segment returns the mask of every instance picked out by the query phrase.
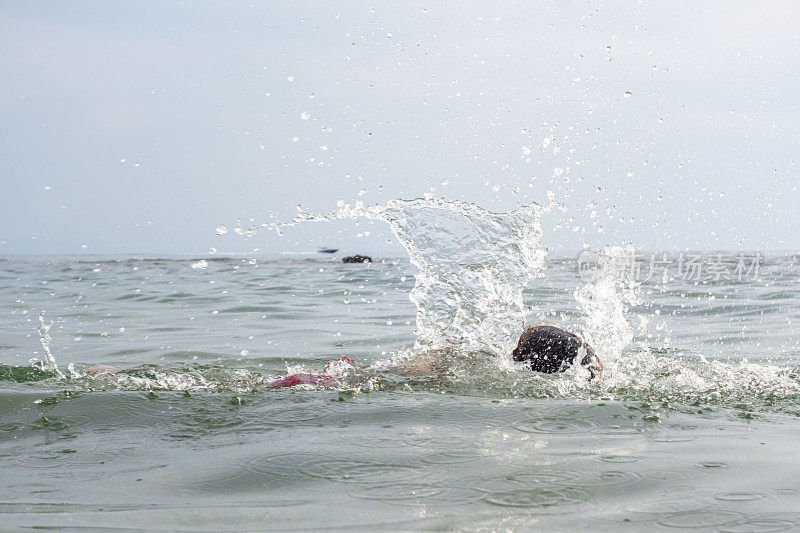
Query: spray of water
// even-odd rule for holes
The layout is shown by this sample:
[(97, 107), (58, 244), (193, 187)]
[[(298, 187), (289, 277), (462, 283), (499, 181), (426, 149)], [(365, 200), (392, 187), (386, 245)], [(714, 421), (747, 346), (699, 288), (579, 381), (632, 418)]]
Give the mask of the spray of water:
[(534, 204), (506, 213), (492, 213), (474, 204), (440, 199), (393, 200), (384, 205), (369, 206), (341, 204), (334, 213), (313, 215), (301, 212), (291, 222), (268, 226), (279, 231), (287, 226), (309, 221), (326, 221), (364, 217), (387, 223), (417, 269), (415, 285), (409, 296), (417, 309), (417, 333), (416, 352), (455, 347), (471, 351), (482, 350), (495, 354), (509, 354), (522, 328), (526, 314), (522, 293), (544, 266), (546, 251), (541, 245), (542, 234), (539, 216), (548, 209)]
[(40, 325), (38, 330), (44, 354), (44, 358), (41, 360), (31, 361), (42, 370), (54, 373), (58, 379), (63, 379), (64, 375), (58, 368), (50, 347), (52, 339), (50, 333), (52, 325), (52, 321), (46, 321), (44, 317), (44, 311), (38, 316)]
[(607, 246), (601, 256), (603, 263), (597, 275), (583, 286), (574, 291), (574, 297), (584, 317), (583, 337), (594, 347), (605, 367), (606, 380), (612, 378), (617, 374), (618, 363), (624, 350), (632, 341), (634, 337), (633, 328), (626, 316), (627, 306), (640, 303), (639, 286), (629, 274), (627, 267), (635, 265), (635, 252), (632, 246), (624, 248)]

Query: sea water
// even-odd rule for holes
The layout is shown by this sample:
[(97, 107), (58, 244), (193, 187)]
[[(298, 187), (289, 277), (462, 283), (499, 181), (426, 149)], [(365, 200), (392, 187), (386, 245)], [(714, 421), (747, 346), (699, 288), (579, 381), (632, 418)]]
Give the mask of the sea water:
[[(643, 530), (783, 531), (800, 528), (800, 351), (797, 332), (800, 266), (795, 255), (759, 255), (759, 270), (750, 277), (665, 275), (633, 280), (609, 270), (588, 278), (579, 272), (577, 257), (551, 257), (538, 218), (548, 208), (534, 205), (509, 213), (490, 213), (472, 204), (420, 199), (377, 206), (342, 206), (327, 215), (300, 215), (290, 225), (364, 216), (389, 225), (408, 255), (376, 258), (371, 264), (342, 264), (337, 256), (0, 258), (0, 514), (4, 531), (37, 528), (204, 531), (281, 529), (416, 530)], [(557, 325), (583, 335), (594, 347), (607, 369), (600, 383), (589, 382), (580, 367), (558, 375), (533, 374), (510, 361), (509, 354), (524, 326), (532, 323)], [(286, 374), (321, 372), (327, 363), (345, 356), (357, 362), (331, 371), (335, 381), (324, 386), (273, 387)], [(602, 256), (619, 258), (630, 251), (611, 247)], [(274, 225), (241, 233), (282, 229)]]

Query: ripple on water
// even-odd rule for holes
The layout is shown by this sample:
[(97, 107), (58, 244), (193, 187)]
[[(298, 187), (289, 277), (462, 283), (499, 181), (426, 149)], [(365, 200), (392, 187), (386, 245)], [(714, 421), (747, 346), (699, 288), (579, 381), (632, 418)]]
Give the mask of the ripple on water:
[(461, 505), (467, 503), (480, 501), (482, 493), (474, 489), (463, 487), (447, 487), (439, 485), (412, 483), (368, 483), (356, 487), (348, 493), (351, 497), (368, 501), (379, 501), (383, 503), (394, 504), (404, 506), (426, 506), (435, 505), (439, 507), (443, 505)]
[(642, 479), (642, 475), (635, 472), (622, 470), (609, 470), (607, 471), (593, 472), (584, 478), (583, 485), (601, 488), (606, 487), (613, 487), (626, 485), (635, 483)]
[(715, 496), (715, 499), (722, 501), (731, 502), (743, 502), (760, 500), (765, 498), (764, 494), (753, 492), (727, 492)]
[(368, 438), (358, 442), (358, 448), (372, 448), (384, 450), (388, 448), (426, 448), (437, 445), (437, 442), (434, 436), (417, 431), (409, 431), (404, 429), (398, 430), (394, 428), (382, 428), (376, 431)]
[(402, 504), (403, 505), (427, 505), (436, 497), (441, 495), (446, 490), (434, 485), (407, 483), (367, 483), (354, 489), (349, 491), (349, 495), (358, 499)]
[(597, 430), (598, 426), (596, 422), (588, 419), (579, 419), (560, 418), (556, 419), (547, 419), (535, 421), (524, 421), (514, 424), (514, 428), (525, 433), (568, 434), (588, 433)]
[(112, 474), (158, 468), (160, 465), (154, 463), (140, 464), (140, 461), (132, 461), (131, 457), (135, 455), (135, 449), (130, 447), (121, 447), (113, 449), (91, 450), (87, 451), (63, 450), (48, 454), (39, 454), (29, 455), (24, 463), (24, 467), (32, 471), (36, 469), (43, 469), (48, 471), (48, 477), (54, 478), (69, 479), (75, 481), (84, 481), (108, 478)]
[(744, 515), (738, 512), (711, 508), (706, 508), (694, 510), (677, 512), (662, 515), (657, 519), (656, 523), (661, 526), (673, 528), (686, 529), (720, 528), (724, 526), (734, 525), (740, 523), (745, 519)]
[(719, 531), (725, 533), (773, 533), (785, 531), (795, 531), (800, 529), (800, 513), (786, 512), (782, 513), (764, 513), (751, 516), (744, 519), (736, 523), (723, 526), (719, 528)]
[(301, 479), (298, 475), (298, 463), (312, 458), (311, 454), (284, 454), (270, 456), (244, 457), (232, 461), (220, 462), (205, 461), (202, 469), (177, 467), (165, 472), (160, 482), (170, 488), (181, 492), (217, 494), (248, 493), (280, 487), (285, 487), (293, 482)]
[(640, 481), (643, 476), (634, 472), (619, 470), (610, 470), (585, 473), (568, 470), (547, 470), (535, 472), (515, 473), (492, 480), (488, 483), (482, 484), (483, 489), (493, 492), (506, 492), (510, 486), (514, 488), (518, 486), (534, 487), (538, 486), (550, 488), (565, 488), (584, 487), (588, 489), (599, 489), (629, 485)]
[(590, 499), (590, 494), (585, 490), (567, 487), (547, 487), (530, 486), (513, 490), (507, 490), (488, 493), (481, 499), (485, 502), (494, 505), (506, 507), (520, 507), (544, 509), (554, 507), (560, 507), (577, 505), (586, 502)]
[(580, 476), (576, 471), (562, 470), (542, 470), (534, 472), (520, 472), (512, 473), (502, 478), (496, 478), (495, 482), (505, 483), (522, 484), (527, 486), (540, 484), (548, 486), (573, 486), (580, 483)]
[(483, 456), (480, 452), (468, 449), (461, 450), (451, 450), (433, 453), (422, 458), (422, 462), (433, 464), (445, 465), (452, 464), (459, 464), (471, 462), (481, 459)]
[(650, 470), (641, 475), (645, 479), (659, 481), (674, 481), (681, 480), (693, 477), (695, 473), (689, 469), (681, 468), (675, 468), (671, 469), (660, 469)]
[(428, 469), (424, 468), (420, 465), (412, 463), (400, 463), (344, 458), (316, 458), (299, 464), (298, 472), (303, 475), (337, 482), (354, 483), (394, 480), (398, 482), (422, 478), (429, 475)]

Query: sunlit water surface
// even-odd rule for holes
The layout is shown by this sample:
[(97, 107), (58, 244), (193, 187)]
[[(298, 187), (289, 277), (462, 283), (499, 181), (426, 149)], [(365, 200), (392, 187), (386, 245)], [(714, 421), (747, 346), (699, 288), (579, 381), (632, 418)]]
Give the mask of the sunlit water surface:
[[(417, 308), (409, 300), (417, 269), (405, 259), (382, 259), (368, 265), (342, 265), (336, 257), (309, 258), (154, 260), (128, 259), (98, 261), (36, 258), (0, 260), (0, 510), (4, 529), (50, 528), (134, 530), (391, 529), (528, 529), (780, 531), (800, 528), (800, 355), (797, 332), (800, 277), (794, 256), (765, 259), (759, 281), (645, 283), (635, 299), (620, 308), (632, 337), (619, 348), (592, 330), (593, 310), (585, 308), (586, 284), (576, 276), (574, 259), (549, 259), (523, 294), (527, 320), (552, 323), (593, 336), (610, 372), (602, 384), (589, 384), (576, 372), (551, 377), (518, 370), (490, 348), (429, 349), (438, 363), (425, 371), (409, 372), (406, 363), (415, 357)], [(328, 361), (344, 355), (359, 362), (329, 386), (271, 389), (275, 379), (293, 371), (320, 371)], [(97, 364), (125, 372), (99, 372)]]

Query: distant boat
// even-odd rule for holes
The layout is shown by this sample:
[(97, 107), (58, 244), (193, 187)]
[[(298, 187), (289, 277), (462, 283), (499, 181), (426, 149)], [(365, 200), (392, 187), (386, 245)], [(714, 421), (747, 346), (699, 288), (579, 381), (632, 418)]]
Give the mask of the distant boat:
[(319, 250), (318, 248), (318, 253), (322, 253), (331, 254), (335, 253), (339, 250), (338, 249), (326, 248), (320, 248)]

